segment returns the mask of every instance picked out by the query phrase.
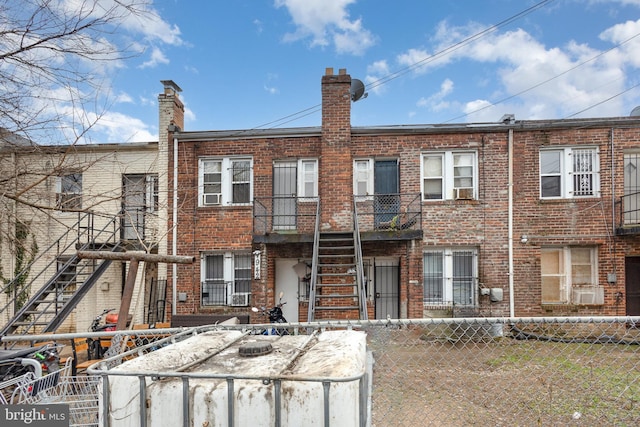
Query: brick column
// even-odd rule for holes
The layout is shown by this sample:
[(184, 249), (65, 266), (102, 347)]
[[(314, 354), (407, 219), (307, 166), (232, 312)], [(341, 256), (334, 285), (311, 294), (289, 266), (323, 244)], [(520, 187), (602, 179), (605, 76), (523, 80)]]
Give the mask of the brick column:
[(321, 207), (321, 231), (345, 231), (353, 229), (352, 211), (353, 187), (352, 181), (351, 130), (350, 118), (351, 102), (350, 92), (351, 78), (344, 69), (340, 69), (338, 75), (333, 75), (333, 68), (327, 68), (322, 80), (322, 131), (321, 154), (319, 174), (319, 191)]

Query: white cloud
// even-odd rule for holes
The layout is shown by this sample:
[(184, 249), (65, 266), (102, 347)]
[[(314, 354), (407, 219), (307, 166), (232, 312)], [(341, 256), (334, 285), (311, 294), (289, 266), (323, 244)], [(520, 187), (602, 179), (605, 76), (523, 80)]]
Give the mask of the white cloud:
[(450, 102), (444, 100), (445, 97), (453, 92), (454, 84), (450, 79), (446, 79), (441, 83), (439, 92), (436, 93), (427, 98), (420, 98), (416, 104), (419, 107), (423, 107), (435, 112), (446, 110), (450, 106)]
[[(433, 38), (435, 55), (422, 48), (411, 48), (396, 57), (396, 63), (399, 69), (412, 67), (415, 75), (427, 73), (437, 67), (442, 68), (459, 61), (474, 61), (479, 64), (491, 65), (495, 70), (494, 78), (499, 84), (498, 90), (484, 99), (451, 101), (451, 106), (462, 105), (464, 114), (476, 113), (467, 118), (471, 121), (478, 121), (482, 119), (497, 120), (504, 111), (514, 112), (519, 119), (539, 119), (570, 116), (617, 94), (623, 92), (628, 76), (624, 73), (627, 67), (640, 68), (640, 37), (635, 38), (640, 32), (640, 20), (626, 22), (612, 27), (601, 33), (600, 38), (613, 46), (626, 41), (621, 47), (605, 54), (589, 45), (572, 40), (561, 46), (545, 46), (521, 28), (506, 32), (493, 31), (468, 43), (456, 44), (482, 31), (483, 27), (476, 23), (454, 28), (444, 21), (439, 24)], [(591, 117), (602, 116), (625, 115), (623, 98), (615, 99), (591, 109), (580, 115)], [(437, 102), (444, 88), (440, 93), (420, 100), (420, 106), (427, 106), (433, 110), (447, 108), (447, 104)], [(498, 108), (488, 108), (491, 103), (501, 102)], [(486, 78), (478, 79), (478, 87)]]
[(284, 40), (290, 42), (311, 38), (311, 47), (319, 46), (324, 48), (333, 44), (337, 53), (345, 54), (362, 55), (367, 49), (375, 44), (375, 37), (370, 31), (363, 27), (361, 19), (351, 20), (347, 8), (356, 0), (336, 0), (332, 1), (320, 0), (275, 0), (275, 8), (285, 7), (291, 16), (296, 29), (294, 33), (288, 33), (284, 36)]
[(138, 68), (152, 68), (160, 64), (168, 64), (170, 61), (159, 48), (153, 47), (151, 52), (150, 59), (141, 64)]
[(158, 141), (157, 133), (152, 133), (148, 125), (141, 120), (118, 112), (107, 112), (100, 118), (92, 130), (96, 133), (106, 136), (106, 141), (100, 141), (104, 142), (119, 143), (124, 142), (141, 142)]
[(383, 93), (385, 86), (381, 84), (380, 79), (381, 79), (390, 74), (390, 69), (388, 64), (386, 60), (380, 60), (375, 62), (367, 67), (367, 74), (365, 78), (365, 82), (368, 91), (378, 94)]

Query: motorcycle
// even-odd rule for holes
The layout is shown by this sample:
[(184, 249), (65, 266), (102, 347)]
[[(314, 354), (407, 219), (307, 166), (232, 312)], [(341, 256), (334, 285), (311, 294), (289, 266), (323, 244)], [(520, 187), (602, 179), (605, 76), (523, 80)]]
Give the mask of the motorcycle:
[[(280, 323), (288, 323), (288, 322), (283, 315), (282, 306), (287, 303), (282, 301), (283, 296), (283, 292), (280, 292), (279, 297), (278, 303), (272, 308), (268, 310), (264, 307), (259, 308), (255, 307), (251, 307), (253, 312), (268, 316), (270, 322), (275, 324)], [(289, 333), (286, 328), (279, 328), (271, 327), (273, 328), (268, 328), (261, 332), (261, 334), (266, 335), (288, 335)]]

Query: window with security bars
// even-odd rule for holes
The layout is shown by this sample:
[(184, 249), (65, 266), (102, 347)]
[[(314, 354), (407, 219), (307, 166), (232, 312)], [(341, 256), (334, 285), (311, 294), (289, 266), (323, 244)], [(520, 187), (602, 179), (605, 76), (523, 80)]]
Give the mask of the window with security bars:
[(232, 295), (238, 293), (247, 294), (251, 293), (252, 261), (251, 254), (225, 252), (227, 253), (205, 254), (202, 257), (202, 269), (201, 302), (203, 306), (226, 305), (232, 305)]
[(599, 157), (597, 148), (564, 148), (560, 149), (545, 149), (540, 151), (540, 190), (541, 198), (599, 197), (600, 186), (599, 179)]
[(626, 153), (624, 156), (624, 190), (623, 205), (624, 225), (631, 225), (640, 224), (640, 173), (639, 169), (640, 165), (640, 153)]
[(472, 306), (476, 304), (477, 264), (477, 251), (473, 249), (463, 249), (443, 248), (445, 249), (430, 250), (423, 253), (423, 277), (424, 293), (423, 300), (425, 304), (436, 305), (459, 305)]

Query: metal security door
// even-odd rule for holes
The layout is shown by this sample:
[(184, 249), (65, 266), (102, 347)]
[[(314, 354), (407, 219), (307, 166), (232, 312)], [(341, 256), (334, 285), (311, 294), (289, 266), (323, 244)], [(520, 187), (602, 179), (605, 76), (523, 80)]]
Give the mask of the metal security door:
[(376, 228), (382, 223), (391, 221), (394, 216), (398, 215), (400, 209), (399, 192), (398, 165), (397, 160), (379, 160), (374, 162), (374, 206), (375, 222)]
[(375, 299), (375, 319), (386, 319), (387, 317), (395, 319), (399, 318), (399, 266), (397, 261), (388, 260), (384, 261), (376, 260), (374, 267)]
[(625, 275), (626, 309), (626, 316), (640, 316), (640, 257), (627, 257), (625, 260)]
[(122, 236), (123, 240), (145, 240), (145, 213), (146, 175), (123, 175), (123, 203)]
[(297, 162), (275, 162), (273, 169), (273, 230), (296, 230), (297, 218), (296, 212), (297, 206), (296, 200), (297, 194)]

